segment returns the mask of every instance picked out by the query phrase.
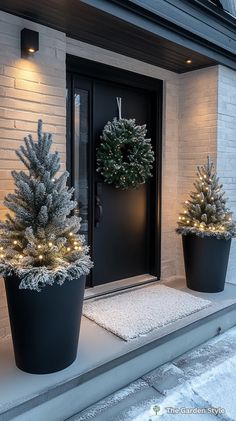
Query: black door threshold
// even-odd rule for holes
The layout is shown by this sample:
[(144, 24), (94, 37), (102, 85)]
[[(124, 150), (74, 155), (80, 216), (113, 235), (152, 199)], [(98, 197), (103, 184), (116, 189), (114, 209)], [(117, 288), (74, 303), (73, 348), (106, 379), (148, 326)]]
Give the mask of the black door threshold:
[(149, 274), (143, 274), (145, 275), (140, 275), (108, 283), (85, 289), (85, 293), (84, 300), (86, 300), (94, 298), (116, 292), (121, 291), (135, 287), (140, 286), (151, 283), (157, 281), (157, 277), (154, 276)]

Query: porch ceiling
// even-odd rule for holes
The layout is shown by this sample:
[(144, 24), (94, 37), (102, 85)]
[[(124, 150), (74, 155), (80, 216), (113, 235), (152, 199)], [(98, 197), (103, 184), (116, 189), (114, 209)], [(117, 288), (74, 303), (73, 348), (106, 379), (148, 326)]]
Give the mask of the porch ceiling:
[[(59, 0), (41, 0), (40, 4), (34, 0), (1, 0), (0, 9), (7, 12), (42, 24), (64, 32), (70, 37), (131, 57), (179, 73), (214, 65), (217, 61), (190, 49), (164, 38), (115, 16), (75, 0), (57, 1)], [(192, 59), (192, 64), (185, 64), (188, 58)]]

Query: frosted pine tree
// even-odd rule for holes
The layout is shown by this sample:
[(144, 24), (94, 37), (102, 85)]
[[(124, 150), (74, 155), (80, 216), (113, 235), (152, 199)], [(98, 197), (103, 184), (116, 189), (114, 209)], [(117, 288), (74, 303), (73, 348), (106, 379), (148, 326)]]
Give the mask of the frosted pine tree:
[(21, 280), (20, 288), (39, 290), (44, 286), (55, 282), (61, 284), (65, 281), (77, 278), (84, 274), (88, 274), (92, 265), (85, 242), (84, 237), (79, 234), (80, 224), (80, 218), (71, 214), (78, 204), (72, 199), (74, 188), (69, 189), (66, 184), (69, 175), (67, 171), (58, 176), (61, 161), (57, 152), (51, 153), (52, 135), (42, 132), (42, 121), (38, 120), (38, 139), (36, 143), (30, 134), (24, 140), (25, 144), (16, 153), (25, 166), (27, 171), (11, 171), (15, 182), (15, 192), (6, 196), (4, 204), (11, 212), (6, 215), (6, 220), (0, 224), (1, 235), (0, 239), (1, 245), (0, 250), (0, 270), (3, 276), (14, 274), (18, 275)]
[(186, 235), (192, 233), (202, 237), (207, 236), (214, 236), (218, 238), (230, 239), (236, 235), (236, 226), (232, 219), (232, 213), (226, 205), (227, 201), (223, 187), (220, 183), (214, 168), (214, 164), (210, 162), (210, 158), (208, 157), (206, 165), (197, 168), (197, 178), (194, 184), (195, 190), (190, 193), (190, 198), (184, 204), (184, 208), (179, 216), (177, 232), (180, 234)]

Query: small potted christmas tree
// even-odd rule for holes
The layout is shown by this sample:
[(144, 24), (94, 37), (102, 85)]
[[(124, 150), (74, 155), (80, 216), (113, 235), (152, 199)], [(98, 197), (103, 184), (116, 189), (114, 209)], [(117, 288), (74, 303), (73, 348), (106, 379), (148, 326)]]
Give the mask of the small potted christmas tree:
[(179, 216), (177, 232), (182, 235), (185, 266), (187, 285), (191, 289), (203, 292), (218, 292), (224, 289), (225, 280), (228, 262), (231, 240), (236, 234), (236, 226), (232, 219), (232, 213), (226, 205), (227, 200), (224, 192), (209, 157), (206, 165), (197, 168), (197, 179), (194, 184), (195, 190), (190, 193), (190, 198), (184, 204), (184, 210)]
[(21, 146), (16, 153), (25, 166), (27, 171), (12, 171), (16, 188), (14, 194), (8, 194), (5, 200), (5, 205), (11, 212), (6, 215), (6, 220), (0, 224), (1, 233), (0, 242), (0, 270), (5, 282), (16, 364), (20, 369), (32, 373), (48, 373), (58, 371), (70, 365), (76, 357), (85, 284), (85, 275), (88, 274), (92, 265), (88, 253), (88, 248), (84, 242), (84, 237), (79, 234), (80, 224), (80, 219), (71, 213), (77, 205), (72, 199), (73, 189), (69, 189), (66, 184), (69, 173), (65, 172), (57, 176), (60, 166), (60, 159), (57, 152), (51, 154), (52, 135), (42, 132), (42, 120), (38, 121), (38, 139), (35, 143), (30, 135), (25, 138), (25, 146)]

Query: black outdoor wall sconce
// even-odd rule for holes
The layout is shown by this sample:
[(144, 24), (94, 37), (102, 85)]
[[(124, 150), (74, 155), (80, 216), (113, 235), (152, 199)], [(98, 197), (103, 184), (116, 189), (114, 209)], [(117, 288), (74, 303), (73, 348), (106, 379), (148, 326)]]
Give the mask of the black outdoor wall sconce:
[(37, 51), (39, 50), (39, 33), (35, 31), (24, 28), (21, 32), (21, 57), (25, 58), (31, 54), (33, 54)]

